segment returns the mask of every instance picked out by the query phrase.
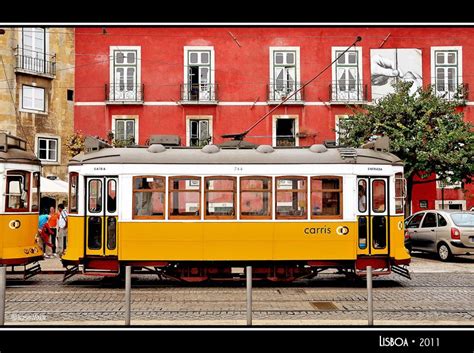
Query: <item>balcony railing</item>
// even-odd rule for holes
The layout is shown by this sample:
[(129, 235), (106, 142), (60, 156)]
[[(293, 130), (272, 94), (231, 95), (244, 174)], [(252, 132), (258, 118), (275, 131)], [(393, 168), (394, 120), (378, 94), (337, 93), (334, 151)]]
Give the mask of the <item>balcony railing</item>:
[(442, 90), (438, 87), (433, 86), (434, 91), (435, 89), (435, 94), (440, 97), (442, 97), (449, 101), (458, 101), (460, 102), (467, 101), (469, 97), (469, 84), (465, 83), (461, 83), (458, 87), (455, 87), (454, 85), (447, 90)]
[(290, 136), (284, 135), (286, 136), (276, 136), (276, 146), (288, 147), (289, 146), (296, 146), (296, 140), (295, 136)]
[[(280, 81), (282, 82), (272, 83), (268, 84), (268, 98), (269, 102), (279, 103), (292, 94), (297, 90), (301, 88), (302, 84), (298, 82)], [(293, 103), (303, 103), (303, 90), (301, 90), (285, 102), (290, 104)]]
[(193, 103), (197, 104), (202, 103), (213, 104), (217, 102), (217, 84), (206, 83), (204, 84), (180, 84), (181, 98), (181, 103)]
[(56, 55), (42, 52), (35, 51), (17, 46), (15, 49), (15, 58), (16, 56), (15, 71), (18, 72), (25, 72), (27, 73), (43, 75), (51, 77), (55, 76), (56, 72)]
[(367, 86), (354, 80), (339, 80), (332, 82), (329, 86), (329, 96), (332, 103), (339, 103), (343, 104), (348, 103), (362, 103), (367, 101)]
[(109, 103), (119, 103), (142, 104), (144, 100), (144, 84), (135, 84), (120, 83), (116, 84), (106, 84), (105, 89), (106, 101)]

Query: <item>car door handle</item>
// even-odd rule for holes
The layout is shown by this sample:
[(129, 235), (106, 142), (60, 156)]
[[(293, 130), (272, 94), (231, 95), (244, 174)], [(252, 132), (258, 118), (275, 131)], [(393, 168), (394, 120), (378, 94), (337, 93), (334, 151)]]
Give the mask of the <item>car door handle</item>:
[(431, 229), (432, 232), (435, 232), (435, 229)]

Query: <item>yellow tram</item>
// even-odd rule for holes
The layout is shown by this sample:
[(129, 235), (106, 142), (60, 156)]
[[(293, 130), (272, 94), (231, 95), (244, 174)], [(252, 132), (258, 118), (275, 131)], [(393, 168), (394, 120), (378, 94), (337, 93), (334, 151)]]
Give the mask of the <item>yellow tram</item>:
[(68, 244), (62, 259), (68, 278), (81, 269), (85, 274), (118, 275), (123, 265), (152, 270), (159, 274), (186, 281), (201, 281), (211, 279), (234, 279), (243, 275), (244, 266), (252, 264), (254, 278), (276, 281), (286, 281), (311, 277), (328, 268), (336, 268), (349, 275), (364, 275), (366, 266), (371, 265), (376, 275), (395, 273), (409, 277), (407, 266), (411, 259), (404, 245), (404, 182), (402, 161), (394, 155), (377, 147), (377, 141), (374, 148), (330, 148), (324, 145), (296, 148), (281, 148), (261, 145), (256, 148), (225, 148), (210, 144), (202, 148), (165, 147), (156, 143), (148, 147), (124, 148), (104, 148), (72, 158), (69, 163), (69, 183), (70, 187)]
[(26, 141), (6, 133), (0, 133), (0, 241), (0, 264), (8, 266), (24, 266), (23, 272), (26, 279), (40, 271), (40, 267), (37, 261), (43, 259), (43, 252), (36, 242), (36, 236), (38, 228), (40, 173), (41, 165), (39, 160), (33, 153), (26, 150)]

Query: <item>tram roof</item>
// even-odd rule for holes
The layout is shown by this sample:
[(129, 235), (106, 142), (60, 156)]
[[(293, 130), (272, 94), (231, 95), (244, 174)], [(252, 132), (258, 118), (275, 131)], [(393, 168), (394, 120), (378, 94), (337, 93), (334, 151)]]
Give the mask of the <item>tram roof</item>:
[(6, 152), (0, 150), (0, 162), (5, 163), (20, 163), (37, 165), (41, 165), (41, 163), (34, 153), (15, 148), (9, 148)]
[(74, 157), (69, 161), (69, 165), (100, 164), (365, 164), (396, 165), (403, 166), (403, 161), (391, 153), (362, 148), (333, 148), (323, 149), (319, 152), (313, 152), (309, 147), (293, 148), (274, 148), (264, 149), (267, 153), (263, 153), (261, 149), (220, 149), (213, 153), (206, 153), (205, 149), (180, 147), (161, 149), (157, 153), (150, 152), (150, 148), (106, 148), (89, 153), (82, 153)]

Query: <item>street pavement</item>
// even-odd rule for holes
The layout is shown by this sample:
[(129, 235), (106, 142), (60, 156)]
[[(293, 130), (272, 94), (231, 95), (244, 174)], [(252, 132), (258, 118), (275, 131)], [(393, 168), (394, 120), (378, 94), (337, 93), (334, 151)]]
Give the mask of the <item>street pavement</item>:
[[(456, 258), (453, 262), (444, 263), (429, 255), (415, 253), (410, 268), (412, 280), (394, 274), (373, 279), (374, 324), (382, 326), (465, 326), (474, 327), (474, 255)], [(108, 326), (125, 325), (124, 282), (117, 279), (78, 275), (63, 283), (61, 273), (64, 269), (58, 259), (50, 259), (40, 262), (44, 273), (24, 281), (18, 277), (8, 278), (5, 325), (43, 326), (48, 325), (69, 326), (86, 325)], [(323, 272), (314, 279), (298, 281), (290, 284), (274, 284), (255, 281), (253, 285), (253, 325), (292, 326), (304, 325), (313, 326), (366, 326), (368, 321), (366, 281), (360, 280), (350, 280), (334, 272)], [(171, 326), (193, 326), (197, 325), (240, 326), (246, 325), (246, 295), (245, 282), (186, 284), (169, 281), (160, 281), (156, 275), (134, 275), (132, 277), (132, 325)]]

